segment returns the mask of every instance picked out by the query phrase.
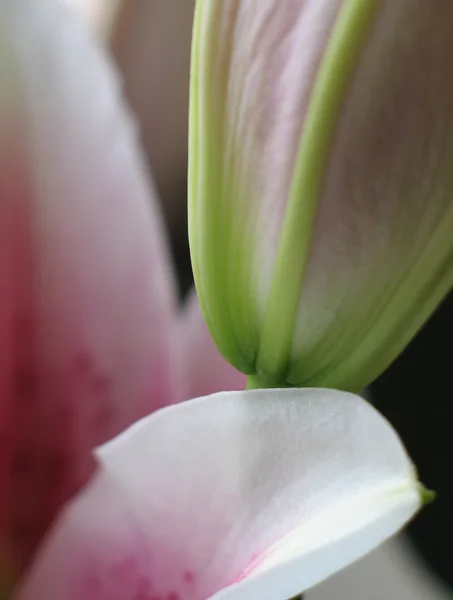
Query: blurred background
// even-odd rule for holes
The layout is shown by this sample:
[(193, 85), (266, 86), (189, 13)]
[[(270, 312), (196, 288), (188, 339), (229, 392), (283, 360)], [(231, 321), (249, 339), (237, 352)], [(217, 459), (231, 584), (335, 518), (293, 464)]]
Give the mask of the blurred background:
[[(453, 423), (453, 385), (451, 340), (453, 331), (453, 297), (451, 294), (402, 355), (368, 390), (368, 397), (391, 421), (402, 437), (425, 485), (437, 491), (437, 499), (421, 513), (405, 532), (366, 558), (306, 594), (306, 600), (445, 600), (453, 598), (453, 435), (450, 428)], [(186, 294), (192, 283), (187, 234), (187, 208), (186, 185), (187, 157), (187, 123), (191, 30), (194, 0), (62, 0), (72, 5), (88, 23), (99, 40), (108, 47), (122, 75), (125, 95), (136, 117), (142, 142), (159, 195), (178, 272), (181, 297)]]

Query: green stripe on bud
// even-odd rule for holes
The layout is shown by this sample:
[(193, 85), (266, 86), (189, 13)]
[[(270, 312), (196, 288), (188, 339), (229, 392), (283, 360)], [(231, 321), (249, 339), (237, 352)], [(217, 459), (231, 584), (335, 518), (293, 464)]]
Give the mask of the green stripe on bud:
[(448, 25), (453, 17), (453, 4), (435, 0), (435, 9), (423, 0), (384, 1), (322, 0), (312, 4), (297, 0), (240, 1), (197, 0), (192, 61), (189, 185), (189, 235), (195, 280), (202, 308), (213, 338), (226, 359), (250, 377), (249, 386), (324, 386), (356, 391), (367, 385), (391, 363), (451, 289), (453, 282), (453, 128), (452, 38)]
[(267, 306), (257, 360), (257, 372), (263, 380), (269, 379), (277, 383), (286, 382), (291, 358), (292, 344), (305, 267), (308, 261), (312, 236), (333, 137), (341, 106), (354, 67), (376, 13), (379, 1), (348, 0), (344, 6), (333, 31), (314, 86), (301, 137), (299, 149), (291, 184)]

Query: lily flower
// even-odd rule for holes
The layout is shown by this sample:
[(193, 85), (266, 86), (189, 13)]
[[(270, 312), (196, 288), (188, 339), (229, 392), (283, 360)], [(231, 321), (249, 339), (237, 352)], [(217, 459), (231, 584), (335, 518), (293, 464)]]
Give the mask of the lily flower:
[(428, 3), (423, 0), (288, 0), (283, 3), (276, 0), (198, 0), (195, 17), (191, 90), (189, 193), (189, 230), (195, 283), (208, 326), (223, 355), (237, 368), (250, 375), (250, 386), (323, 386), (355, 391), (364, 388), (391, 363), (453, 286), (453, 206), (452, 197), (453, 121), (452, 36), (453, 4), (439, 0)]
[[(209, 393), (211, 387), (243, 385), (245, 379), (216, 355), (194, 297), (182, 315), (177, 310), (165, 240), (150, 181), (143, 166), (133, 121), (122, 101), (115, 73), (97, 42), (58, 0), (0, 0), (0, 272), (3, 290), (0, 296), (0, 596), (25, 600), (171, 600), (215, 597), (285, 599), (310, 587), (366, 553), (401, 528), (418, 510), (424, 497), (413, 466), (392, 426), (360, 396), (325, 389), (229, 391), (177, 403), (186, 397)], [(90, 449), (109, 440), (97, 450), (94, 460)]]

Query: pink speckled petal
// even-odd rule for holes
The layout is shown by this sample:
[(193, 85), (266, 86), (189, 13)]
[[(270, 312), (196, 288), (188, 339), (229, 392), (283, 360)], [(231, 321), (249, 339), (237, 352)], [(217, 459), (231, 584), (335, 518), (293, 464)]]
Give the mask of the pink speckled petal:
[(193, 290), (186, 302), (182, 317), (183, 336), (185, 341), (185, 363), (187, 370), (186, 378), (188, 398), (194, 398), (220, 391), (245, 390), (246, 385), (246, 376), (230, 365), (221, 355), (213, 341), (203, 317), (195, 290)]
[(131, 511), (128, 503), (107, 474), (97, 476), (87, 488), (62, 515), (61, 520), (49, 543), (45, 544), (42, 555), (38, 555), (37, 564), (32, 570), (31, 575), (17, 595), (17, 600), (150, 600), (150, 585), (151, 557), (150, 548), (145, 533)]
[(90, 449), (109, 439), (141, 416), (181, 398), (180, 375), (175, 346), (176, 326), (173, 284), (161, 222), (153, 197), (153, 191), (142, 164), (133, 123), (122, 104), (115, 73), (93, 39), (62, 4), (49, 0), (4, 0), (0, 2), (0, 278), (2, 285), (0, 316), (0, 564), (6, 555), (14, 572), (24, 562), (64, 501), (85, 482), (94, 467)]
[(67, 510), (44, 546), (17, 599), (22, 600), (123, 600), (204, 600), (214, 594), (244, 600), (282, 600), (308, 588), (369, 551), (402, 526), (419, 507), (420, 498), (414, 470), (394, 430), (376, 410), (359, 397), (346, 393), (320, 389), (298, 390), (267, 390), (221, 393), (169, 407), (140, 422), (98, 451), (102, 475)]

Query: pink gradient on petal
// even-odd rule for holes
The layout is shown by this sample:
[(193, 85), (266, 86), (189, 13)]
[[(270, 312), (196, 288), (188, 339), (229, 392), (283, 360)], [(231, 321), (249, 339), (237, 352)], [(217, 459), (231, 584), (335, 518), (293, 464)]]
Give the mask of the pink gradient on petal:
[(0, 385), (0, 571), (6, 569), (15, 575), (28, 565), (35, 548), (65, 502), (85, 484), (94, 471), (93, 448), (107, 440), (144, 415), (183, 398), (173, 276), (153, 187), (143, 165), (132, 119), (124, 107), (115, 73), (80, 23), (60, 3), (20, 0), (2, 5), (0, 36), (14, 59), (14, 69), (6, 69), (5, 87), (13, 96), (20, 81), (20, 102), (1, 104), (0, 121)]
[[(91, 503), (97, 495), (100, 486), (95, 484), (88, 493), (75, 502), (67, 518), (63, 516), (64, 527), (57, 529), (55, 538), (56, 544), (51, 545), (49, 553), (41, 554), (31, 572), (31, 576), (19, 594), (19, 598), (39, 600), (46, 598), (52, 598), (60, 600), (122, 600), (126, 598), (132, 598), (141, 593), (144, 599), (151, 598), (152, 584), (147, 574), (151, 557), (134, 520), (115, 492), (114, 488), (107, 487), (109, 493), (102, 496), (102, 506)], [(61, 551), (60, 544), (71, 547), (71, 553)]]
[(233, 367), (223, 358), (211, 337), (200, 308), (196, 292), (192, 290), (186, 302), (182, 316), (182, 323), (187, 375), (188, 399), (207, 395), (220, 391), (232, 391), (245, 389), (246, 383), (246, 376)]
[[(25, 578), (16, 600), (135, 600), (134, 594), (152, 600), (205, 600), (220, 591), (227, 591), (231, 598), (261, 599), (266, 589), (280, 590), (283, 599), (309, 588), (374, 547), (403, 524), (420, 506), (419, 492), (413, 476), (413, 468), (394, 430), (368, 403), (353, 395), (321, 389), (293, 390), (286, 389), (220, 393), (168, 407), (139, 422), (96, 451), (100, 464), (98, 475), (65, 510), (50, 533)], [(356, 546), (348, 544), (352, 533), (363, 540)], [(401, 500), (388, 503), (394, 489)], [(369, 535), (361, 533), (370, 526)]]
[(194, 584), (196, 576), (192, 570), (183, 570), (180, 577), (163, 584), (160, 578), (153, 578), (157, 572), (153, 566), (158, 558), (158, 549), (151, 546), (139, 523), (114, 486), (105, 475), (98, 475), (93, 483), (68, 508), (59, 520), (50, 540), (44, 543), (42, 550), (26, 577), (23, 585), (17, 595), (17, 600), (103, 600), (178, 600), (187, 598), (187, 592)]
[(231, 584), (238, 583), (253, 574), (253, 573), (269, 555), (269, 550), (267, 550), (262, 553), (254, 552), (250, 557), (250, 562), (245, 568), (232, 582)]

